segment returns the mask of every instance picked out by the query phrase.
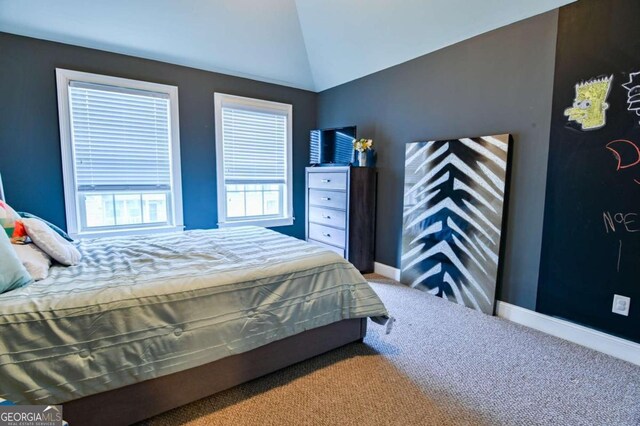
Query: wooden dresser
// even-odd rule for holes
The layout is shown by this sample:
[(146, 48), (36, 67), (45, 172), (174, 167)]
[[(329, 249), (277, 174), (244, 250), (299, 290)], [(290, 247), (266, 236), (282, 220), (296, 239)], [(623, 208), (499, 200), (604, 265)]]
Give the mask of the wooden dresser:
[(363, 273), (372, 272), (374, 268), (377, 171), (373, 168), (347, 167), (306, 167), (306, 237), (307, 241), (329, 248), (344, 257)]

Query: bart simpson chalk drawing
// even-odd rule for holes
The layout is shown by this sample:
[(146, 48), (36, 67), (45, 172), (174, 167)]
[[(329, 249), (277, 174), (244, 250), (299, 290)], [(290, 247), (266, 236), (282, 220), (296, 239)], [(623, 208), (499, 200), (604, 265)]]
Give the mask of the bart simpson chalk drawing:
[(573, 105), (565, 110), (563, 115), (568, 116), (568, 121), (574, 121), (580, 124), (582, 130), (593, 130), (601, 128), (606, 124), (606, 111), (610, 105), (606, 101), (610, 91), (613, 74), (609, 77), (598, 78), (576, 84), (575, 89), (576, 94)]
[(628, 96), (627, 100), (628, 106), (628, 111), (636, 112), (636, 115), (640, 116), (640, 72), (630, 73), (629, 82), (622, 85), (628, 92)]

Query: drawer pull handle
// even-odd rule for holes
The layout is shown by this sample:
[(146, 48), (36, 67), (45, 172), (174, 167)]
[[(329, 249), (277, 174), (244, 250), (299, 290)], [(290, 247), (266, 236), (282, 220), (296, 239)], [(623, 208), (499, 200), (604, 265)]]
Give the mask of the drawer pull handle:
[(325, 201), (329, 201), (332, 199), (329, 197), (322, 197), (321, 200)]
[(322, 218), (327, 219), (331, 219), (331, 216), (327, 215), (324, 215), (323, 213)]
[(321, 179), (321, 182), (324, 183), (330, 183), (331, 181), (331, 179)]
[(330, 238), (331, 236), (332, 235), (328, 233), (324, 233), (323, 231), (322, 235), (325, 237), (326, 237)]

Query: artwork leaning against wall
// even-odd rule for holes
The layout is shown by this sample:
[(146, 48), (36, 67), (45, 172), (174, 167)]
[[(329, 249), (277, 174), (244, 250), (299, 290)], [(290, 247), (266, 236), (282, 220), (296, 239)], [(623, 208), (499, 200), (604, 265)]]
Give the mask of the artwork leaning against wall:
[(507, 201), (510, 134), (412, 143), (406, 145), (401, 271), (401, 281), (406, 284), (452, 301), (481, 311), (493, 315), (496, 286), (499, 275), (500, 259), (503, 237), (504, 207)]

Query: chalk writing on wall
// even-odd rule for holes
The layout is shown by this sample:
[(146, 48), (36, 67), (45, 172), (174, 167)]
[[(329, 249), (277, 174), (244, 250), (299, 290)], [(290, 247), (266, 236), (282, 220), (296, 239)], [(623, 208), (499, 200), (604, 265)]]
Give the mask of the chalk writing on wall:
[(609, 142), (606, 147), (613, 155), (617, 163), (616, 170), (619, 172), (623, 170), (627, 173), (626, 169), (630, 169), (628, 175), (635, 183), (640, 185), (640, 147), (635, 142), (624, 139), (619, 139)]
[(636, 116), (640, 116), (640, 72), (636, 72), (630, 74), (628, 82), (622, 85), (627, 91), (627, 97), (628, 111), (635, 112)]
[[(640, 221), (638, 221), (638, 213), (632, 212), (616, 212), (612, 213), (609, 211), (604, 211), (603, 214), (604, 227), (607, 234), (611, 233), (632, 234), (640, 231)], [(619, 274), (620, 271), (620, 267), (623, 254), (623, 240), (620, 238), (617, 245), (617, 260), (616, 269)]]

